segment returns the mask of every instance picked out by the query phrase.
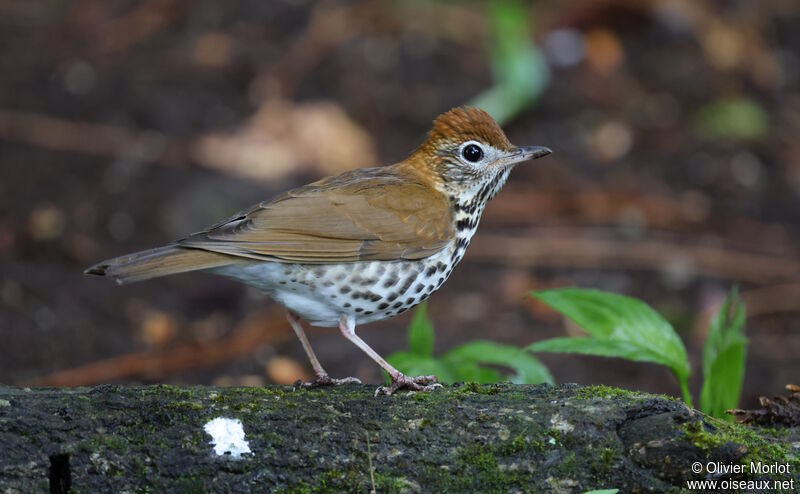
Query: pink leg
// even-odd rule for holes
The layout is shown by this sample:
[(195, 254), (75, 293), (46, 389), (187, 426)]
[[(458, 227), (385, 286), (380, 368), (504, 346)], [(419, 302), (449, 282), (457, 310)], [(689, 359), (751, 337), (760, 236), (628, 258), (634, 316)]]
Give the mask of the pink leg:
[(303, 329), (299, 319), (289, 311), (287, 311), (287, 318), (291, 326), (295, 332), (309, 359), (314, 370), (316, 376), (314, 380), (306, 383), (301, 383), (302, 386), (311, 388), (328, 385), (337, 385), (351, 383), (361, 384), (360, 380), (354, 377), (350, 377), (341, 379), (334, 379), (330, 377), (321, 365), (312, 348)]
[(384, 369), (391, 376), (392, 384), (390, 387), (379, 387), (376, 391), (376, 396), (379, 394), (391, 395), (395, 392), (401, 389), (408, 389), (416, 391), (430, 391), (434, 389), (443, 387), (437, 381), (436, 376), (421, 376), (413, 378), (406, 376), (391, 365), (375, 351), (355, 333), (355, 322), (354, 318), (343, 315), (339, 321), (339, 329), (346, 338), (357, 346)]

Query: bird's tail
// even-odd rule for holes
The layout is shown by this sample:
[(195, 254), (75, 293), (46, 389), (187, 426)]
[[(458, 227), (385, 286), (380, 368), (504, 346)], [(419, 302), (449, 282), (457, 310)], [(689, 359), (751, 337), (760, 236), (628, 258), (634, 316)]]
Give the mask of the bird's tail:
[(153, 278), (191, 271), (209, 269), (236, 263), (241, 261), (232, 256), (196, 249), (181, 247), (174, 244), (117, 257), (101, 262), (85, 270), (84, 274), (110, 277), (114, 279), (120, 284), (141, 281)]

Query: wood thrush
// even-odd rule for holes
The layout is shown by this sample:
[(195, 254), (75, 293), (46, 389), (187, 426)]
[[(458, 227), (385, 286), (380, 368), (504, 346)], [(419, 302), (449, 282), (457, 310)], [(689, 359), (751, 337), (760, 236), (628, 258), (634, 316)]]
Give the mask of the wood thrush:
[(515, 164), (551, 154), (544, 146), (517, 147), (511, 144), (497, 123), (481, 109), (461, 107), (438, 116), (424, 143), (405, 160), (390, 166), (349, 171), (294, 189), (272, 200), (262, 202), (207, 229), (167, 245), (111, 259), (88, 268), (86, 274), (114, 277), (119, 284), (190, 271), (200, 270), (232, 278), (259, 288), (288, 309), (288, 318), (312, 364), (317, 378), (309, 386), (358, 381), (353, 378), (331, 379), (317, 359), (298, 319), (302, 317), (314, 326), (339, 327), (341, 333), (389, 373), (393, 385), (377, 389), (388, 395), (399, 389), (429, 390), (438, 386), (435, 376), (407, 377), (388, 363), (355, 333), (355, 325), (383, 319), (402, 313), (423, 301), (442, 285), (464, 254), (477, 227), (485, 204), (502, 188)]

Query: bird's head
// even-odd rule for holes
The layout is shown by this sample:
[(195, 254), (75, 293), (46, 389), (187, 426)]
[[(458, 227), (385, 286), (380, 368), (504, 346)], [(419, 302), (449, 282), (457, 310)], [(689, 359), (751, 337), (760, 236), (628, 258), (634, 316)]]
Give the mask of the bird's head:
[(536, 146), (517, 147), (511, 144), (501, 128), (488, 113), (480, 109), (469, 107), (457, 107), (437, 117), (425, 141), (410, 158), (415, 167), (428, 174), (438, 187), (449, 195), (464, 198), (483, 196), (483, 200), (491, 199), (504, 184), (511, 170), (516, 164), (548, 155), (552, 151), (546, 147)]

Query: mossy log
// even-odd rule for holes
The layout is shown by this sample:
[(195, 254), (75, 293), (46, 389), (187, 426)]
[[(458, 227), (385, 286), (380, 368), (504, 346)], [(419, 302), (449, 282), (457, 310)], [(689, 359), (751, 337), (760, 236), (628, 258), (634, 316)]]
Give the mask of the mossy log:
[[(793, 480), (798, 487), (800, 467), (798, 431), (766, 431), (712, 419), (670, 398), (601, 387), (466, 384), (449, 386), (436, 392), (373, 397), (374, 387), (351, 385), (312, 391), (287, 387), (239, 388), (151, 386), (139, 387), (107, 386), (73, 389), (28, 389), (0, 387), (0, 492), (371, 492), (575, 492), (614, 487), (623, 492), (680, 492), (691, 479)], [(240, 419), (251, 451), (238, 458), (215, 452), (203, 425), (217, 417)], [(789, 474), (747, 472), (731, 475), (692, 472), (693, 462), (745, 465), (752, 461), (768, 464), (788, 464)]]

